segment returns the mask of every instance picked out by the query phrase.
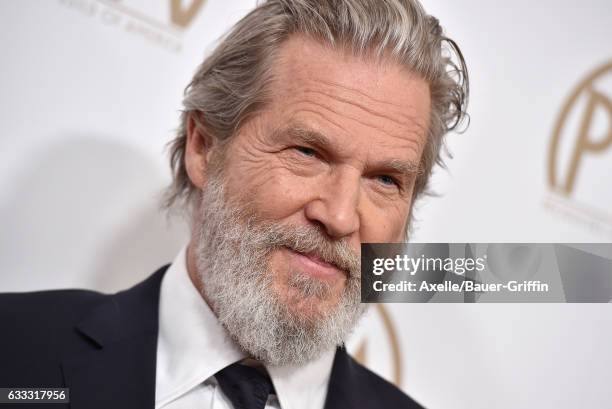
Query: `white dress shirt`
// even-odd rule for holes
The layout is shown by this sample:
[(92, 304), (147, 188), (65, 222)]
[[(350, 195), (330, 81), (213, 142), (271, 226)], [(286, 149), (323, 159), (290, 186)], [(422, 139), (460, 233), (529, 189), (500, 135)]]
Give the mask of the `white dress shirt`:
[[(193, 284), (186, 271), (186, 246), (180, 252), (166, 273), (161, 284), (159, 315), (159, 331), (157, 349), (156, 384), (155, 409), (232, 409), (232, 404), (215, 381), (214, 374), (225, 367), (246, 357), (245, 353), (233, 342), (226, 331), (217, 320), (214, 314)], [(323, 409), (335, 350), (325, 352), (319, 359), (302, 366), (266, 366), (277, 394), (269, 396), (265, 409)]]

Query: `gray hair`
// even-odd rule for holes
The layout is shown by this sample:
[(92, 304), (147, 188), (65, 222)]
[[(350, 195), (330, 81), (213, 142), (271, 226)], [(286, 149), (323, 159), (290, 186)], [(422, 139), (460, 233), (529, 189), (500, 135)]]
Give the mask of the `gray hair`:
[(188, 120), (192, 117), (198, 127), (222, 143), (228, 141), (239, 129), (246, 119), (261, 110), (269, 100), (268, 86), (275, 57), (283, 41), (293, 34), (302, 34), (325, 44), (342, 47), (358, 55), (370, 54), (390, 56), (393, 60), (420, 76), (429, 84), (431, 96), (431, 112), (427, 140), (421, 163), (422, 172), (416, 180), (413, 196), (413, 203), (426, 189), (433, 166), (437, 164), (444, 166), (441, 150), (446, 132), (457, 128), (465, 116), (469, 90), (468, 72), (461, 51), (453, 40), (445, 36), (437, 19), (427, 14), (417, 0), (265, 0), (235, 25), (200, 66), (185, 91), (181, 121), (177, 136), (169, 145), (173, 182), (166, 193), (164, 206), (171, 207), (177, 200), (193, 206), (198, 190), (191, 182), (186, 171), (184, 160)]

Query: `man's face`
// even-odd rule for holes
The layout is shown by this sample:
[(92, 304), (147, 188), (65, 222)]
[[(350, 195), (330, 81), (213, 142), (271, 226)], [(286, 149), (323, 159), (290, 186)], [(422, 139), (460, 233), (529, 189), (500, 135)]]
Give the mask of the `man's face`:
[[(294, 226), (320, 226), (331, 241), (345, 240), (358, 255), (361, 242), (395, 242), (403, 240), (411, 204), (412, 192), (425, 141), (429, 114), (430, 99), (428, 84), (392, 63), (383, 64), (340, 54), (311, 41), (297, 37), (283, 44), (275, 71), (272, 100), (267, 109), (244, 126), (230, 145), (226, 156), (227, 192), (231, 198), (250, 203), (262, 217), (280, 224)], [(273, 251), (270, 258), (270, 267), (279, 274), (276, 283), (279, 294), (291, 294), (291, 289), (286, 287), (287, 276), (295, 269), (332, 284), (337, 296), (342, 290), (346, 277), (344, 272), (312, 256), (300, 254), (284, 248)], [(332, 307), (337, 297), (325, 301)]]
[[(403, 240), (411, 204), (412, 193), (426, 137), (430, 102), (428, 84), (391, 62), (383, 63), (342, 54), (305, 39), (294, 36), (282, 46), (274, 70), (271, 101), (260, 113), (248, 120), (226, 147), (223, 156), (222, 177), (211, 176), (201, 184), (204, 191), (197, 253), (199, 274), (205, 297), (224, 325), (246, 350), (275, 363), (285, 363), (314, 358), (318, 350), (341, 342), (364, 310), (359, 306), (358, 263), (361, 242), (395, 242)], [(279, 350), (295, 344), (289, 352)]]

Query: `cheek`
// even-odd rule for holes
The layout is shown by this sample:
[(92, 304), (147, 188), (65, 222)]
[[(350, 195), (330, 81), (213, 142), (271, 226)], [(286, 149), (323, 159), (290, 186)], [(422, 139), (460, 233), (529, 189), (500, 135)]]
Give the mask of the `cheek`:
[(287, 218), (301, 211), (311, 198), (317, 186), (311, 178), (305, 178), (290, 174), (280, 167), (270, 167), (260, 174), (256, 175), (252, 173), (245, 175), (239, 193), (243, 202), (250, 203), (256, 210), (259, 216), (268, 220), (279, 220)]
[(361, 230), (360, 234), (362, 242), (377, 243), (400, 242), (404, 242), (404, 230), (409, 207), (403, 204), (394, 206), (380, 207), (370, 203), (363, 206), (361, 213)]
[(247, 205), (261, 217), (270, 220), (277, 220), (295, 212), (303, 204), (306, 188), (298, 176), (288, 174), (281, 162), (271, 153), (263, 152), (239, 146), (229, 155), (230, 159), (225, 164), (226, 187), (230, 200)]

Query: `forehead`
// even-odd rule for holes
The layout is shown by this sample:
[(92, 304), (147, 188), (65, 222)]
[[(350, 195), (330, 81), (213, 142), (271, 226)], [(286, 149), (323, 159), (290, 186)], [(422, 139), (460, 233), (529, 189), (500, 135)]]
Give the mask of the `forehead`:
[(398, 149), (415, 161), (420, 158), (427, 133), (430, 111), (430, 94), (428, 84), (419, 77), (389, 58), (379, 58), (356, 56), (344, 51), (327, 46), (301, 36), (293, 36), (282, 45), (273, 69), (274, 77), (272, 88), (272, 105), (285, 121), (292, 120), (307, 124), (319, 131), (342, 139), (356, 147), (361, 143), (370, 145), (370, 150), (376, 148)]

